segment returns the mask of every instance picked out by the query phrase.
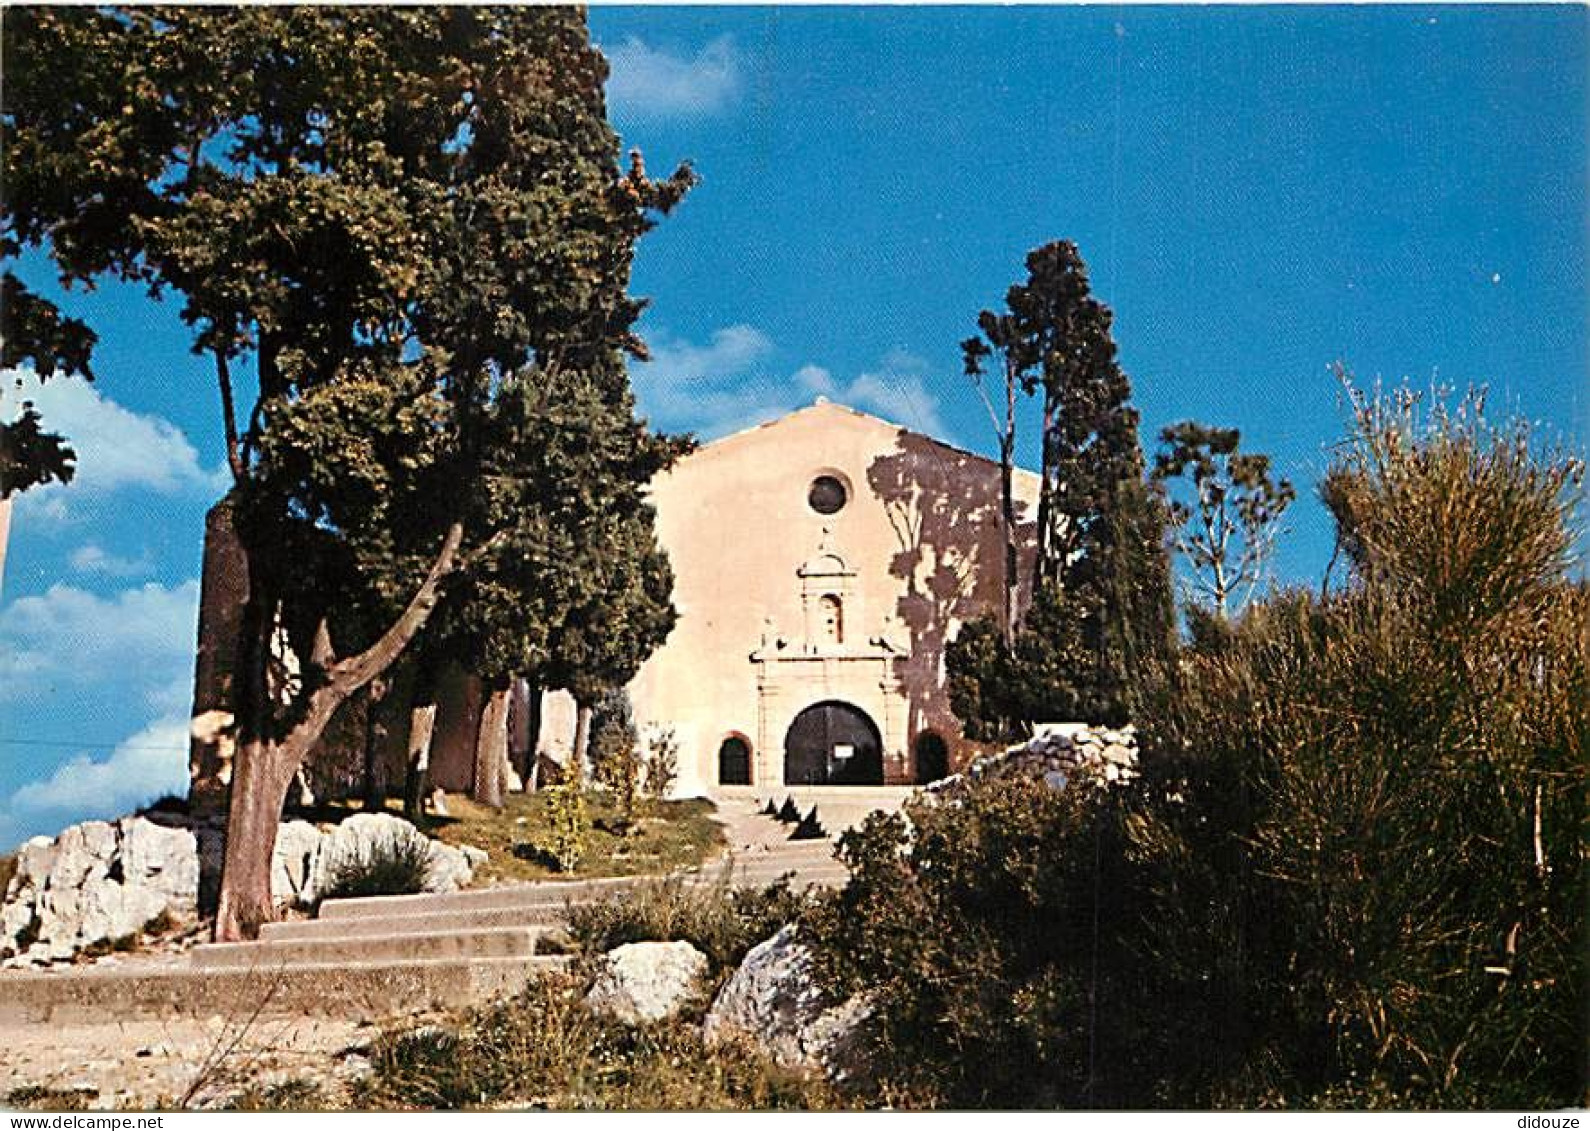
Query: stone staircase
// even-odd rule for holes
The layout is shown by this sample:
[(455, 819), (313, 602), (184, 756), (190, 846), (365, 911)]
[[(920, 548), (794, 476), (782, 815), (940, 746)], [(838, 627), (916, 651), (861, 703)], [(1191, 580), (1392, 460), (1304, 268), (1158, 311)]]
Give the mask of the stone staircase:
[[(394, 1013), (462, 1004), (516, 992), (541, 974), (564, 967), (570, 961), (557, 944), (573, 907), (614, 897), (654, 879), (623, 878), (572, 882), (537, 882), (437, 894), (338, 899), (322, 903), (317, 918), (270, 923), (254, 942), (200, 944), (181, 957), (0, 977), (0, 1021), (54, 1023), (177, 1016), (325, 1015), (373, 1020)], [(787, 876), (795, 886), (842, 886), (847, 872), (833, 856), (833, 840), (788, 841), (788, 827), (758, 815), (749, 802), (732, 802), (728, 816), (729, 854), (677, 877), (682, 884), (763, 887)]]

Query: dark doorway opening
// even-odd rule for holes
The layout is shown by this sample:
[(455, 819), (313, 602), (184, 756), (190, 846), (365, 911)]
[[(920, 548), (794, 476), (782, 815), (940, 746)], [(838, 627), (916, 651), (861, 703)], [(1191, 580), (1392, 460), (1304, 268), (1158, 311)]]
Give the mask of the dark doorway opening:
[(751, 785), (751, 750), (748, 742), (740, 736), (731, 736), (723, 740), (718, 753), (718, 782), (724, 785)]
[(919, 735), (914, 746), (915, 779), (917, 784), (925, 785), (939, 780), (949, 775), (949, 752), (947, 744), (941, 736), (932, 731), (926, 731)]
[(802, 711), (792, 723), (785, 740), (784, 783), (792, 785), (874, 785), (883, 783), (881, 738), (876, 727), (865, 713), (846, 703), (832, 701), (817, 704)]

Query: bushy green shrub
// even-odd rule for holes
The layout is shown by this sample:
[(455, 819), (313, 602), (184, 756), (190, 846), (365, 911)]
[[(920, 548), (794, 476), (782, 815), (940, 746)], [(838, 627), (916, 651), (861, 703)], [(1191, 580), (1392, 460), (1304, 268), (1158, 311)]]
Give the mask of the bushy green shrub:
[(867, 989), (875, 1006), (873, 1062), (883, 1085), (924, 1103), (963, 1107), (1078, 1106), (1100, 1102), (1090, 1090), (1088, 1009), (1094, 916), (1110, 893), (1096, 878), (1098, 808), (1110, 803), (1096, 792), (1053, 790), (1040, 781), (1013, 777), (976, 783), (953, 803), (914, 802), (903, 816), (875, 814), (839, 840), (852, 880), (807, 914), (805, 932), (816, 944), (817, 975), (836, 999)]
[(546, 789), (548, 837), (546, 854), (561, 872), (569, 873), (577, 869), (586, 856), (590, 829), (590, 820), (583, 796), (577, 781), (571, 779)]
[(1150, 981), (1187, 994), (1193, 1039), (1162, 1050), (1181, 1067), (1183, 1100), (1204, 1100), (1298, 1106), (1560, 1106), (1583, 1098), (1583, 838), (1586, 741), (1590, 734), (1590, 593), (1567, 577), (1580, 464), (1559, 454), (1537, 452), (1523, 427), (1491, 428), (1473, 397), (1451, 411), (1400, 395), (1356, 398), (1355, 428), (1323, 488), (1353, 572), (1347, 587), (1322, 599), (1299, 592), (1275, 598), (1189, 655), (1143, 724), (1149, 789), (1130, 827), (1138, 880), (1155, 910), (1136, 937)]
[(619, 823), (626, 830), (633, 825), (643, 769), (638, 732), (634, 724), (631, 704), (626, 690), (620, 689), (604, 693), (593, 710), (589, 751), (595, 781), (613, 792), (618, 802)]
[(706, 954), (714, 972), (732, 971), (751, 947), (773, 935), (782, 926), (796, 920), (803, 910), (805, 899), (782, 881), (761, 889), (734, 889), (726, 876), (711, 884), (687, 884), (677, 877), (647, 882), (602, 901), (575, 906), (570, 914), (570, 932), (579, 950), (593, 957), (623, 944), (644, 941), (687, 941)]
[(432, 847), (428, 839), (416, 830), (408, 829), (369, 841), (330, 862), (327, 879), (318, 895), (322, 899), (385, 895), (412, 894), (424, 891), (430, 878), (432, 866)]

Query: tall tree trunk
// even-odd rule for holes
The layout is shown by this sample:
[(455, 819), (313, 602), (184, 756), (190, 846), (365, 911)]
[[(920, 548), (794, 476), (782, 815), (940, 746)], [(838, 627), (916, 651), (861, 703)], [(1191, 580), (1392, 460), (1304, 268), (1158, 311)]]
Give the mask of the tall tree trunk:
[(576, 722), (569, 769), (573, 781), (583, 784), (586, 779), (585, 768), (589, 742), (589, 736), (592, 708), (584, 703), (577, 701)]
[(251, 552), (249, 573), (251, 590), (241, 637), (237, 708), (239, 739), (230, 802), (224, 862), (215, 934), (218, 941), (237, 941), (255, 936), (260, 925), (276, 917), (270, 882), (275, 841), (288, 785), (342, 703), (389, 669), (427, 621), (439, 598), (441, 580), (453, 570), (462, 536), (462, 523), (452, 524), (430, 571), (402, 614), (372, 647), (348, 659), (330, 662), (317, 641), (317, 662), (302, 673), (310, 690), (301, 694), (291, 715), (298, 721), (278, 740), (276, 714), (265, 679), (278, 604)]
[(1015, 411), (1017, 374), (1014, 361), (1007, 353), (1005, 379), (1005, 422), (1000, 444), (1001, 464), (1001, 526), (1004, 553), (1003, 576), (1002, 637), (1007, 650), (1014, 648), (1016, 622), (1016, 591), (1019, 563), (1015, 532), (1016, 522), (1013, 492), (1013, 481), (1016, 428)]
[(507, 724), (510, 690), (507, 681), (494, 681), (488, 685), (482, 702), (476, 734), (473, 781), (471, 799), (483, 805), (500, 809), (504, 803), (505, 779), (508, 765)]
[(528, 692), (528, 727), (526, 761), (522, 776), (527, 792), (535, 792), (539, 783), (539, 766), (540, 762), (539, 745), (543, 722), (542, 688), (536, 683), (531, 681)]
[(384, 809), (386, 800), (386, 787), (380, 764), (386, 732), (382, 716), (390, 682), (383, 678), (377, 678), (370, 683), (367, 694), (364, 742), (363, 789), (363, 805), (366, 810), (377, 811)]
[(423, 816), (430, 756), (437, 713), (435, 669), (422, 658), (418, 664), (410, 699), (410, 722), (407, 742), (403, 810), (406, 819), (417, 824)]

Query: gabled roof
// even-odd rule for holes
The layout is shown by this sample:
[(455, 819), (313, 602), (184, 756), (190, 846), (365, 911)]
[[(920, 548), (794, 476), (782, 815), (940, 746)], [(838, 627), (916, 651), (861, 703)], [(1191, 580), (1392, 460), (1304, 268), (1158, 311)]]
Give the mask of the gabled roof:
[[(959, 456), (970, 458), (998, 469), (999, 461), (977, 452), (962, 448), (936, 437), (850, 406), (830, 401), (827, 397), (818, 396), (813, 403), (768, 421), (745, 428), (700, 445), (699, 452), (742, 441), (748, 438), (762, 435), (794, 419), (815, 414), (826, 414), (847, 422), (854, 419), (897, 435), (903, 433), (918, 437)], [(1014, 469), (1017, 476), (1037, 478), (1038, 473), (1019, 466)]]

